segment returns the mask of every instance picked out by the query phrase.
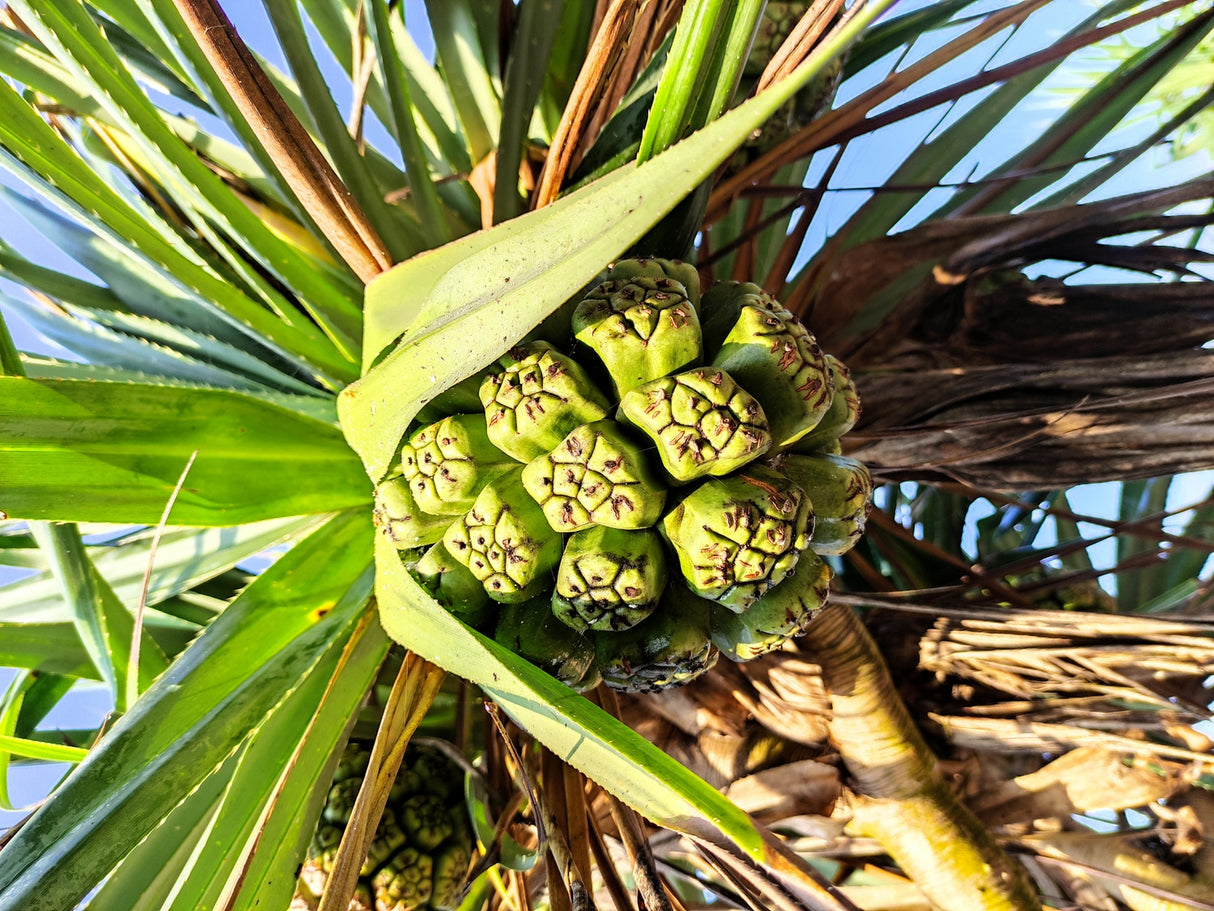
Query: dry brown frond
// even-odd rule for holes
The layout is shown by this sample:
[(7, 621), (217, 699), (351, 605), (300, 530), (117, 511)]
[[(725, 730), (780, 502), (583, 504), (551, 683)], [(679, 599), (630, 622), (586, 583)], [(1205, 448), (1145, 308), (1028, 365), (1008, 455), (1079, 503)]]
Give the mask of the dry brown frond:
[(954, 480), (999, 491), (1057, 488), (1096, 481), (1147, 478), (1214, 467), (1214, 353), (1195, 349), (1167, 354), (1038, 364), (1027, 363), (859, 375), (858, 380), (869, 423), (849, 434), (850, 452), (890, 480)]
[(920, 666), (940, 679), (958, 678), (1021, 700), (1003, 708), (990, 698), (975, 698), (983, 715), (1005, 714), (1032, 720), (1070, 719), (1088, 728), (1099, 728), (1103, 719), (1115, 728), (1159, 729), (1161, 725), (1192, 724), (1206, 719), (1210, 694), (1204, 682), (1214, 671), (1214, 624), (1176, 623), (1129, 615), (1112, 616), (1073, 612), (1041, 612), (1053, 616), (1037, 618), (1034, 612), (1017, 612), (1002, 620), (940, 618), (920, 641)]

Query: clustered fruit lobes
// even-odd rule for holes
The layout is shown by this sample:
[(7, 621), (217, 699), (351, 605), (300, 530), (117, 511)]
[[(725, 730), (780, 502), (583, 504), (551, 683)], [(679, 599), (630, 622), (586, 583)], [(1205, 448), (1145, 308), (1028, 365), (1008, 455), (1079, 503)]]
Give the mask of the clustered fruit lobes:
[(750, 660), (799, 635), (826, 598), (831, 571), (820, 558), (842, 554), (857, 542), (871, 503), (872, 482), (863, 464), (840, 454), (838, 438), (856, 423), (860, 404), (846, 367), (827, 354), (791, 313), (753, 283), (721, 282), (700, 294), (698, 274), (687, 264), (655, 259), (617, 262), (576, 301), (565, 351), (546, 341), (515, 346), (478, 379), (479, 410), (441, 414), (433, 406), (402, 443), (396, 472), (377, 489), (376, 525), (394, 542), (415, 578), (448, 610), (573, 687), (591, 687), (600, 679), (619, 690), (650, 691), (687, 682), (710, 668), (722, 653), (735, 662)]
[[(436, 747), (416, 744), (410, 746), (394, 783), (366, 861), (360, 872), (357, 889), (349, 909), (355, 911), (441, 911), (457, 907), (472, 857), (473, 839), (464, 802), (463, 770)], [(300, 876), (292, 909), (315, 909), (333, 869), (337, 851), (371, 758), (368, 747), (352, 742), (347, 747), (330, 788)]]

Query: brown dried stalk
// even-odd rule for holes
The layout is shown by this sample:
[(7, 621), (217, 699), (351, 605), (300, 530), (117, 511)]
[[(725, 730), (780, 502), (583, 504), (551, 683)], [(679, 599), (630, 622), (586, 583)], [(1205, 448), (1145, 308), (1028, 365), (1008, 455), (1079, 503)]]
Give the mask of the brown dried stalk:
[(388, 251), (343, 183), (281, 97), (215, 0), (175, 0), (176, 6), (211, 65), (268, 154), (302, 204), (336, 250), (364, 283), (393, 265)]

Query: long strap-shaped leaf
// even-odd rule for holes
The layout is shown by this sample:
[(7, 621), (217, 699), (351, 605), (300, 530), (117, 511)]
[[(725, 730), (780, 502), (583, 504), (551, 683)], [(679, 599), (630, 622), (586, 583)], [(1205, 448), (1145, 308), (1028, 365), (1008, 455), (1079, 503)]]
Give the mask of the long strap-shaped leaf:
[(371, 0), (367, 14), (368, 32), (375, 48), (378, 61), (383, 71), (383, 80), (391, 112), (391, 124), (405, 162), (410, 189), (423, 222), (427, 225), (433, 241), (429, 246), (437, 246), (450, 240), (453, 236), (431, 175), (415, 119), (415, 111), (404, 65), (395, 43), (386, 0)]
[[(128, 707), (128, 695), (137, 693), (167, 667), (166, 657), (145, 629), (135, 641), (133, 619), (108, 583), (97, 570), (86, 552), (80, 533), (73, 524), (31, 523), (31, 533), (46, 556), (50, 573), (57, 584), (81, 645), (111, 692), (118, 711), (125, 712)], [(20, 382), (24, 375), (23, 365), (17, 360), (7, 364), (5, 371), (13, 381)], [(12, 349), (7, 328), (0, 318), (0, 348)], [(132, 648), (138, 648), (142, 656), (132, 660)]]
[(0, 509), (14, 518), (156, 524), (188, 456), (197, 449), (197, 459), (172, 513), (172, 523), (207, 526), (240, 524), (275, 517), (330, 511), (368, 504), (371, 489), (355, 457), (334, 427), (238, 393), (188, 388), (0, 377)]
[(305, 204), (318, 203), (323, 207), (313, 215), (321, 229), (365, 282), (392, 263), (418, 251), (401, 230), (395, 213), (384, 201), (385, 189), (378, 186), (342, 119), (310, 47), (296, 0), (267, 0), (265, 7), (319, 136), (334, 163), (335, 173), (280, 97), (214, 0), (177, 0), (188, 24), (244, 115)]
[(344, 323), (357, 317), (357, 307), (344, 290), (316, 269), (315, 264), (289, 243), (277, 237), (252, 211), (239, 203), (217, 175), (166, 127), (156, 108), (105, 41), (81, 4), (67, 0), (41, 0), (36, 4), (23, 0), (13, 0), (12, 4), (39, 39), (80, 79), (93, 87), (109, 111), (148, 158), (157, 163), (158, 177), (164, 182), (195, 227), (203, 233), (212, 224), (221, 235), (235, 239), (289, 286), (300, 291), (302, 303), (340, 351), (349, 348), (352, 342), (345, 336)]
[(71, 908), (241, 744), (315, 669), (336, 644), (339, 649), (360, 625), (370, 592), (370, 523), (364, 511), (339, 515), (288, 553), (246, 589), (152, 687), (5, 848), (5, 863), (0, 865), (0, 911), (60, 911)]
[[(325, 520), (323, 516), (303, 516), (219, 529), (176, 528), (164, 534), (156, 550), (154, 571), (149, 581), (145, 604), (150, 607), (188, 590), (275, 545), (292, 543), (310, 533)], [(89, 547), (89, 559), (123, 604), (133, 605), (138, 602), (149, 557), (151, 534), (143, 532), (113, 543)], [(67, 619), (66, 609), (62, 605), (62, 594), (51, 570), (47, 569), (5, 586), (5, 600), (0, 612), (0, 621), (35, 615), (44, 620)]]
[(307, 365), (307, 369), (341, 378), (349, 368), (348, 364), (313, 326), (287, 323), (273, 315), (211, 269), (164, 224), (150, 223), (146, 213), (134, 209), (98, 174), (82, 167), (79, 156), (27, 105), (7, 82), (0, 81), (0, 164), (116, 246), (122, 246), (134, 263), (148, 266), (218, 316), (292, 360)]
[(129, 706), (128, 693), (137, 692), (152, 682), (168, 665), (167, 659), (145, 629), (141, 631), (137, 680), (128, 680), (134, 629), (134, 619), (103, 576), (97, 570), (88, 555), (75, 525), (60, 523), (32, 523), (32, 531), (50, 560), (53, 572), (82, 644), (111, 691), (118, 712), (125, 712)]
[(499, 93), (490, 74), (491, 69), (485, 58), (474, 4), (466, 0), (427, 0), (426, 6), (434, 34), (436, 48), (451, 95), (463, 126), (472, 160), (477, 163), (493, 150), (501, 117)]

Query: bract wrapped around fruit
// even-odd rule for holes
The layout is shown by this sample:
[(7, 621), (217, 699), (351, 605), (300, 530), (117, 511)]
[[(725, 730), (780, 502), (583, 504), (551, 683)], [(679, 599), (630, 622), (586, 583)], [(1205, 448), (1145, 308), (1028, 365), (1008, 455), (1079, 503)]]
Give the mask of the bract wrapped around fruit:
[(709, 669), (722, 654), (734, 661), (754, 659), (801, 633), (826, 600), (831, 571), (820, 557), (842, 555), (856, 543), (871, 504), (872, 482), (863, 464), (839, 454), (839, 439), (859, 418), (859, 398), (844, 364), (822, 351), (811, 333), (774, 298), (752, 283), (720, 282), (701, 292), (698, 274), (687, 264), (652, 258), (616, 262), (574, 301), (567, 332), (543, 326), (544, 339), (515, 345), (473, 381), (481, 407), (474, 410), (471, 396), (447, 396), (450, 414), (433, 403), (400, 443), (393, 472), (377, 489), (376, 522), (416, 578), (452, 613), (577, 689), (603, 682), (619, 690), (651, 691), (685, 683)]

